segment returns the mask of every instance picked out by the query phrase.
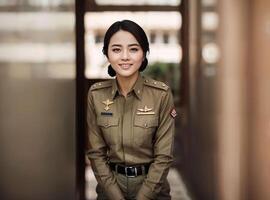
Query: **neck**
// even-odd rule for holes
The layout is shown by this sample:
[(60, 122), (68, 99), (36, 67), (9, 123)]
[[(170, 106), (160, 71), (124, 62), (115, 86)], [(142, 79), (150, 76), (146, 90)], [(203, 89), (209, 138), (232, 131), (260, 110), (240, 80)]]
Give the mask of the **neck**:
[(130, 92), (134, 85), (139, 75), (139, 72), (134, 75), (129, 77), (124, 77), (116, 75), (117, 80), (118, 84), (120, 90), (122, 95), (126, 97), (129, 92)]

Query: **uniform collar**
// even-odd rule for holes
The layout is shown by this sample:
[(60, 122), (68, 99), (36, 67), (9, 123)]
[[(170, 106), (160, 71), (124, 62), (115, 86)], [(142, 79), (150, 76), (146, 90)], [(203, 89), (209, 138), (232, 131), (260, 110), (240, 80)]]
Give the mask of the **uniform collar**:
[(135, 94), (138, 98), (139, 99), (141, 100), (143, 87), (144, 77), (139, 73), (138, 79), (137, 80), (133, 88), (133, 90)]
[(120, 93), (118, 89), (118, 86), (116, 78), (114, 79), (112, 79), (112, 89), (111, 93), (112, 95), (112, 99), (114, 99), (117, 95), (121, 94)]
[[(138, 79), (136, 80), (135, 84), (132, 89), (131, 92), (134, 92), (135, 96), (137, 96), (137, 98), (141, 100), (142, 92), (143, 87), (144, 77), (139, 73)], [(112, 99), (114, 99), (118, 94), (119, 96), (120, 92), (117, 82), (116, 78), (112, 80), (112, 92), (111, 90)]]

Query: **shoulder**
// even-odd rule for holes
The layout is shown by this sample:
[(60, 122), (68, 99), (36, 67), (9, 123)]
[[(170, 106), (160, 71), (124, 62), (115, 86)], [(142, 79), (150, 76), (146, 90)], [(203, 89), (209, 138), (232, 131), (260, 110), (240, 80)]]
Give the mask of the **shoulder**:
[(153, 79), (148, 77), (144, 77), (144, 85), (151, 88), (159, 90), (167, 91), (169, 90), (169, 86), (163, 82), (159, 81)]
[(99, 90), (103, 90), (101, 89), (107, 88), (112, 86), (112, 81), (111, 80), (107, 80), (107, 81), (98, 82), (92, 85), (89, 90), (92, 91)]

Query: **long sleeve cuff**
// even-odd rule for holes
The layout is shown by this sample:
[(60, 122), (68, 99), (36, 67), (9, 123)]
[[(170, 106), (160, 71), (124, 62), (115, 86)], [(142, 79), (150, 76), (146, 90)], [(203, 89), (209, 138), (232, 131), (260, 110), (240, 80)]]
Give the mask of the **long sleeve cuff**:
[(148, 186), (147, 188), (147, 185), (143, 184), (138, 193), (136, 199), (139, 200), (152, 200), (156, 199), (156, 194), (152, 191), (151, 190)]
[(109, 199), (114, 200), (124, 200), (124, 197), (120, 189), (119, 189), (118, 185), (111, 185), (105, 188), (105, 190), (107, 195)]

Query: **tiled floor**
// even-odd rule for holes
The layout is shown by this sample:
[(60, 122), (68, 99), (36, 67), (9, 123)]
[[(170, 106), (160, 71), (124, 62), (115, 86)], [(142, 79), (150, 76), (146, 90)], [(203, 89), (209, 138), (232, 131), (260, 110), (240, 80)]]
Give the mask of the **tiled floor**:
[[(171, 186), (171, 190), (172, 200), (191, 200), (191, 198), (189, 196), (185, 186), (180, 175), (176, 169), (174, 168), (172, 168), (169, 173), (168, 178), (169, 181)], [(90, 167), (87, 167), (86, 170), (86, 199), (89, 200), (94, 200), (96, 199), (96, 195), (95, 191), (96, 181), (92, 171)]]

